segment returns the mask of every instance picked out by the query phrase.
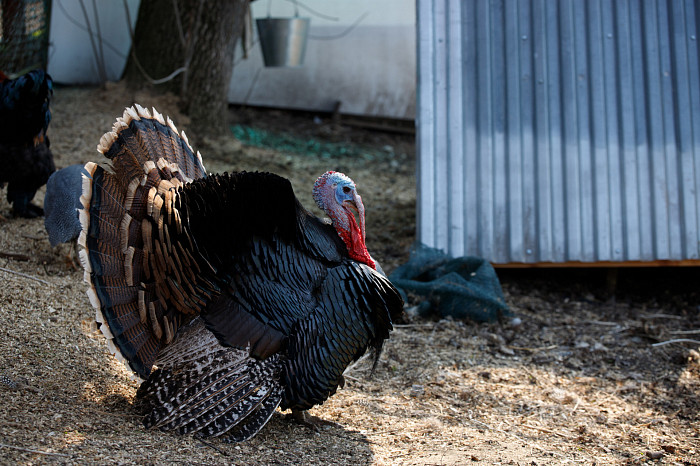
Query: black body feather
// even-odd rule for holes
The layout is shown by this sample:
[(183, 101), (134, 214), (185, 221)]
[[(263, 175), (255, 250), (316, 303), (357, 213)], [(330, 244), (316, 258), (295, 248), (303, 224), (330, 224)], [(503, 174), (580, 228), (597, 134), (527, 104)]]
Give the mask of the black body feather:
[(335, 392), (345, 368), (372, 347), (378, 354), (392, 327), (390, 310), (402, 309), (402, 301), (388, 280), (367, 266), (349, 259), (346, 247), (333, 227), (323, 222), (304, 209), (295, 197), (290, 182), (272, 173), (242, 173), (209, 176), (185, 186), (180, 193), (190, 235), (202, 255), (217, 270), (213, 277), (225, 291), (200, 314), (207, 327), (225, 345), (240, 348), (251, 347), (251, 355), (262, 359), (283, 350), (284, 360), (282, 384), (285, 388), (282, 408), (307, 409), (324, 401)]

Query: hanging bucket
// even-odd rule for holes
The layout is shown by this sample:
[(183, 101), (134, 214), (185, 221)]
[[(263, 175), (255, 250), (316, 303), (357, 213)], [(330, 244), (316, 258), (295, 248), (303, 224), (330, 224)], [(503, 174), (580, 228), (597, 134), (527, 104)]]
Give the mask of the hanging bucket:
[(291, 67), (303, 65), (307, 41), (309, 18), (273, 18), (267, 17), (256, 20), (264, 61), (266, 67)]

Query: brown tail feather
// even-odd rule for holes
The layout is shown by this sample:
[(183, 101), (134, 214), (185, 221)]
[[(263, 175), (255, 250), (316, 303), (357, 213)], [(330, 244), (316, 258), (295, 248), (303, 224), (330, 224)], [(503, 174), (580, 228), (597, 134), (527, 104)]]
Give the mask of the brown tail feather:
[[(118, 118), (112, 129), (101, 138), (98, 150), (111, 160), (112, 172), (89, 162), (85, 168), (89, 175), (84, 177), (80, 216), (82, 231), (79, 241), (90, 301), (97, 311), (97, 319), (112, 351), (141, 378), (147, 377), (161, 347), (171, 341), (184, 319), (182, 315), (196, 313), (199, 308), (191, 309), (186, 305), (202, 300), (202, 292), (196, 285), (196, 277), (183, 263), (196, 266), (191, 259), (196, 253), (187, 250), (187, 239), (175, 203), (178, 187), (206, 175), (199, 153), (194, 153), (184, 134), (180, 135), (170, 119), (165, 120), (154, 108), (153, 115), (138, 105), (134, 108), (127, 108), (122, 117)], [(201, 291), (188, 301), (187, 290)]]
[(184, 183), (207, 176), (199, 152), (195, 155), (184, 132), (180, 133), (170, 118), (165, 119), (153, 108), (153, 115), (147, 110), (137, 104), (136, 107), (126, 108), (122, 117), (118, 118), (111, 131), (102, 136), (97, 150), (113, 161), (114, 167), (119, 179), (127, 183), (136, 178), (142, 177), (145, 164), (150, 161), (156, 163), (160, 169), (162, 165), (167, 165), (169, 169), (178, 173), (177, 178)]

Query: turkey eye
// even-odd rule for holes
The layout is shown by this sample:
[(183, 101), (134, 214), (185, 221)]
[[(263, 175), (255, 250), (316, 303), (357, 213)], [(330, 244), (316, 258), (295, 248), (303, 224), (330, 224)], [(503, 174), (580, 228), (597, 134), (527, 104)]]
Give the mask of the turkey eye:
[(345, 194), (347, 194), (351, 192), (351, 188), (347, 187), (349, 186), (344, 186), (342, 189)]

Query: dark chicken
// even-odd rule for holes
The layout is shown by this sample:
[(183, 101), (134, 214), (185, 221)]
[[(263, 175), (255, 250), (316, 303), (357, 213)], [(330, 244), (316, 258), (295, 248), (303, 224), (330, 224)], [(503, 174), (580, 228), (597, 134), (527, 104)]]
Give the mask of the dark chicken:
[(341, 173), (327, 172), (314, 185), (314, 198), (332, 220), (332, 225), (310, 214), (297, 200), (288, 180), (269, 173), (238, 173), (207, 176), (198, 152), (195, 156), (183, 132), (181, 137), (171, 121), (138, 106), (129, 108), (101, 140), (98, 150), (111, 160), (113, 173), (89, 162), (83, 184), (80, 245), (90, 300), (111, 350), (142, 380), (137, 395), (149, 409), (144, 422), (149, 427), (241, 441), (260, 431), (277, 407), (301, 412), (324, 402), (342, 382), (344, 369), (371, 348), (377, 356), (392, 327), (392, 320), (402, 312), (402, 299), (386, 277), (378, 271), (365, 246), (364, 209), (354, 183)]
[(14, 79), (10, 79), (0, 71), (0, 164), (0, 188), (8, 181), (7, 197), (13, 208), (14, 215), (31, 218), (43, 215), (43, 209), (30, 203), (37, 191), (48, 179), (55, 170), (53, 156), (49, 148), (49, 140), (46, 133), (51, 117), (49, 105), (52, 94), (52, 81), (50, 76), (42, 70), (36, 69)]

